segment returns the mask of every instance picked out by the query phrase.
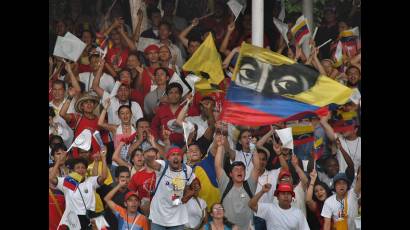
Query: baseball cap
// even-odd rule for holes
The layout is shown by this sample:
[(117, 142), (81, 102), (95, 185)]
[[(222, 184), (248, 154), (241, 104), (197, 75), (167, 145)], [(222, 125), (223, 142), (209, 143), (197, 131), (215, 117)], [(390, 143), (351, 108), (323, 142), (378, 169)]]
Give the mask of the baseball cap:
[(139, 200), (138, 195), (136, 192), (132, 191), (131, 191), (127, 193), (126, 194), (124, 198), (125, 202), (126, 201), (130, 198), (129, 197), (133, 196), (137, 197), (138, 201)]
[(338, 173), (338, 174), (334, 176), (333, 181), (333, 188), (334, 186), (335, 185), (337, 181), (343, 180), (346, 181), (346, 182), (349, 186), (351, 182), (348, 178), (345, 173)]
[(293, 186), (289, 183), (280, 183), (277, 188), (274, 193), (274, 196), (278, 196), (279, 192), (291, 192), (293, 198), (294, 196), (295, 198), (295, 194), (293, 190)]
[(291, 177), (291, 175), (289, 171), (287, 170), (281, 170), (278, 177), (278, 180), (280, 180), (285, 176)]
[(235, 166), (241, 166), (245, 168), (246, 170), (246, 168), (245, 164), (241, 161), (235, 161), (231, 164), (230, 169), (231, 172), (232, 170)]
[(159, 47), (157, 45), (153, 44), (152, 44), (148, 46), (144, 49), (144, 53), (149, 53), (147, 52), (154, 51), (159, 52)]

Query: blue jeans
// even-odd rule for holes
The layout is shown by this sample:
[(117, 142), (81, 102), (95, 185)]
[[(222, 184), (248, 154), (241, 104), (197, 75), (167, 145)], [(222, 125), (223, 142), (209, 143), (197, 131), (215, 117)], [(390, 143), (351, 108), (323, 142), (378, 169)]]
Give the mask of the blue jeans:
[(184, 230), (184, 225), (172, 226), (171, 227), (163, 226), (153, 223), (151, 223), (151, 230)]
[(254, 215), (253, 219), (255, 227), (255, 230), (267, 230), (266, 225), (266, 221), (262, 218), (255, 216)]

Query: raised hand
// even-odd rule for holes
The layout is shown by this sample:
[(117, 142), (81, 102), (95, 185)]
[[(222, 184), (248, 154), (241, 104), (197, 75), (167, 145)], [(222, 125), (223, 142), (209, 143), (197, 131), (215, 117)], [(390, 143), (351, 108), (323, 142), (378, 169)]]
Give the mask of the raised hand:
[(124, 178), (123, 178), (119, 179), (119, 181), (118, 186), (122, 188), (127, 187), (127, 180)]
[(111, 100), (112, 99), (108, 98), (104, 101), (103, 105), (104, 109), (108, 109), (110, 105), (111, 101)]
[(141, 8), (137, 11), (137, 16), (140, 22), (142, 20), (143, 16), (143, 12)]
[(218, 134), (214, 137), (216, 138), (216, 143), (218, 147), (223, 147), (225, 143), (225, 141), (222, 135)]
[(194, 18), (192, 21), (192, 24), (190, 24), (194, 27), (198, 26), (199, 24), (199, 19), (198, 18)]
[(274, 143), (273, 145), (273, 149), (278, 156), (281, 155), (282, 150), (282, 146), (279, 144), (278, 143)]
[(317, 173), (316, 169), (313, 169), (310, 174), (310, 177), (312, 181), (315, 181), (317, 177)]
[(299, 162), (298, 159), (294, 153), (291, 158), (291, 164), (296, 168), (297, 167)]
[(268, 183), (267, 183), (263, 185), (262, 189), (263, 193), (269, 192), (272, 186), (272, 184)]
[(227, 28), (229, 32), (231, 32), (235, 30), (235, 22), (231, 22), (228, 26), (228, 28)]

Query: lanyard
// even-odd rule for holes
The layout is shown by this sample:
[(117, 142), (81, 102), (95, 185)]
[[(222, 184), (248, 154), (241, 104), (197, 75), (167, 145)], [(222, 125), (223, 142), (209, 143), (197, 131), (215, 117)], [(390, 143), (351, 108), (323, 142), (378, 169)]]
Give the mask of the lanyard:
[(243, 156), (245, 161), (246, 168), (247, 170), (249, 166), (252, 161), (253, 155), (251, 155), (251, 158), (249, 162), (247, 160), (245, 153), (241, 150)]
[(134, 218), (133, 225), (132, 223), (131, 228), (129, 227), (128, 216), (128, 211), (127, 214), (127, 228), (128, 230), (132, 230), (135, 224), (137, 219), (138, 219), (139, 216), (137, 212), (137, 214)]

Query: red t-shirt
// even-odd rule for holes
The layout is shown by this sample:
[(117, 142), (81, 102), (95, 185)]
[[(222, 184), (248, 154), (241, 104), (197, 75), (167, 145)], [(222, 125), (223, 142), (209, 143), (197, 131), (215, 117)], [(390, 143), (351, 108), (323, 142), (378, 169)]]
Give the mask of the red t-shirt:
[(151, 191), (153, 192), (155, 188), (156, 184), (156, 176), (155, 172), (149, 172), (144, 168), (144, 169), (139, 171), (133, 175), (128, 186), (128, 189), (132, 191), (136, 191), (138, 192), (138, 196), (140, 200), (143, 198), (147, 198), (151, 199)]
[[(97, 130), (101, 131), (98, 126), (98, 119), (97, 115), (94, 119), (89, 119), (86, 117), (82, 115), (78, 114), (70, 114), (71, 118), (70, 127), (75, 128), (74, 133), (74, 140), (84, 129), (88, 129), (93, 133)], [(96, 138), (92, 138), (92, 142), (91, 143), (93, 150), (92, 154), (100, 150), (100, 148), (98, 144), (95, 139)], [(78, 153), (77, 148), (73, 148), (73, 157), (76, 158), (78, 157)]]
[(88, 72), (93, 72), (93, 71), (90, 65), (85, 65), (80, 63), (78, 66), (78, 71), (79, 73)]
[(131, 94), (130, 96), (132, 101), (136, 101), (140, 106), (142, 110), (144, 107), (144, 96), (140, 91), (135, 89), (131, 89)]
[(126, 65), (128, 57), (129, 51), (129, 50), (130, 49), (126, 48), (121, 51), (120, 48), (113, 48), (115, 47), (108, 49), (107, 55), (106, 58), (107, 63), (108, 63), (114, 66), (115, 65), (119, 67), (120, 68), (124, 68)]
[[(179, 113), (183, 107), (184, 105), (180, 106), (177, 110), (175, 114), (173, 114), (170, 108), (170, 105), (163, 105), (158, 108), (157, 112), (152, 121), (151, 126), (151, 130), (153, 135), (157, 138), (161, 137), (162, 140), (161, 127), (164, 126), (168, 131), (169, 129), (167, 124), (169, 120), (176, 119)], [(172, 132), (170, 136), (170, 141), (175, 144), (181, 146), (185, 143), (184, 142), (183, 134)], [(198, 116), (199, 114), (197, 107), (193, 106), (191, 106), (188, 110), (188, 116)]]

